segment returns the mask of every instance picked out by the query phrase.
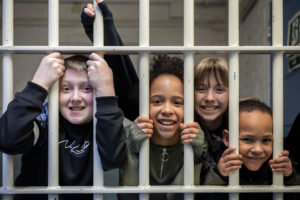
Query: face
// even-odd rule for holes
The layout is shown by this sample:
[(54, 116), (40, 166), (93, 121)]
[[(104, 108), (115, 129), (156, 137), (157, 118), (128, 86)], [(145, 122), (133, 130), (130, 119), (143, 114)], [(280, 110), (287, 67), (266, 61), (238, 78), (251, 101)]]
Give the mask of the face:
[[(195, 110), (197, 114), (210, 131), (218, 128), (221, 124), (223, 119), (223, 115), (226, 110), (228, 106), (228, 89), (222, 82), (218, 84), (218, 83), (213, 73), (211, 73), (210, 76), (206, 77), (203, 83), (195, 86), (194, 101), (195, 99)], [(221, 80), (218, 74), (218, 80), (222, 81)]]
[(150, 117), (154, 123), (154, 133), (152, 137), (152, 140), (155, 144), (163, 146), (169, 146), (173, 145), (177, 143), (179, 139), (179, 124), (183, 121), (184, 111), (184, 101), (183, 84), (180, 79), (173, 75), (159, 75), (152, 83), (150, 89)]
[(68, 68), (65, 72), (64, 76), (60, 82), (59, 105), (60, 112), (64, 118), (68, 120), (71, 124), (84, 124), (90, 122), (93, 118), (93, 91), (88, 81), (87, 72), (84, 70), (79, 70)]
[(273, 136), (272, 121), (272, 117), (267, 113), (256, 110), (251, 112), (241, 112), (239, 118), (239, 138), (240, 142), (239, 143), (240, 153), (243, 157), (243, 163), (249, 170), (253, 171), (257, 171), (261, 167), (263, 163), (269, 159), (272, 153)]

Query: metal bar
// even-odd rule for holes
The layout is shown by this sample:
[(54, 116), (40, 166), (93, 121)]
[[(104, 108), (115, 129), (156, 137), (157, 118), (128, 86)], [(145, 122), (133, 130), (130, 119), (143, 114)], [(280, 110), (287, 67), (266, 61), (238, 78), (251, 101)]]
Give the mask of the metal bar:
[[(272, 57), (273, 75), (273, 133), (273, 158), (278, 157), (283, 148), (283, 52), (275, 52)], [(272, 0), (272, 46), (282, 46), (283, 44), (283, 0)], [(273, 172), (273, 186), (283, 186), (283, 173)], [(283, 200), (283, 193), (273, 193), (273, 200)]]
[[(144, 116), (149, 117), (149, 53), (141, 53), (139, 58), (140, 70), (140, 89), (139, 94), (140, 102), (139, 100), (140, 106), (140, 115)], [(145, 47), (149, 47), (149, 22), (150, 18), (149, 13), (150, 5), (149, 0), (140, 0), (139, 3), (139, 46)], [(141, 146), (139, 157), (139, 186), (149, 186), (150, 182), (149, 177), (150, 171), (149, 152), (149, 138)], [(149, 200), (149, 194), (145, 193), (140, 193), (139, 198), (141, 200)]]
[[(94, 99), (93, 104), (94, 102), (93, 117), (94, 115), (93, 124), (93, 153), (94, 151), (93, 158), (93, 186), (104, 186), (104, 174), (101, 163), (100, 156), (98, 152), (96, 137), (96, 128), (97, 120), (95, 116), (97, 109), (95, 91), (94, 93)], [(97, 47), (101, 47), (104, 46), (104, 32), (103, 17), (102, 13), (95, 0), (94, 1), (94, 7), (96, 16), (95, 19), (93, 28), (93, 46)], [(94, 200), (101, 200), (103, 199), (103, 195), (101, 194), (94, 194), (93, 197)]]
[(91, 193), (102, 193), (106, 194), (113, 193), (211, 193), (215, 192), (222, 193), (227, 193), (231, 192), (235, 193), (264, 193), (279, 192), (292, 193), (299, 192), (300, 186), (282, 186), (262, 185), (224, 186), (207, 186), (199, 185), (195, 186), (165, 185), (159, 185), (154, 186), (146, 186), (148, 187), (140, 186), (126, 186), (122, 187), (118, 186), (72, 186), (50, 187), (21, 187), (9, 188), (11, 187), (0, 188), (0, 194), (36, 194), (47, 193), (54, 194), (58, 193), (62, 194), (75, 193), (80, 193), (84, 194)]
[[(59, 86), (58, 81), (51, 87), (49, 94), (49, 130), (48, 161), (48, 187), (58, 187), (59, 183), (59, 153), (58, 149), (59, 135), (59, 126), (58, 122), (59, 116)], [(59, 0), (48, 0), (48, 14), (49, 12), (48, 19), (48, 45), (52, 47), (58, 46), (59, 42)], [(58, 194), (49, 194), (48, 197), (49, 200), (58, 200)]]
[[(3, 103), (2, 101), (3, 112), (5, 112), (9, 103), (13, 98), (13, 60), (11, 52), (6, 52), (8, 53), (3, 53), (2, 64), (2, 79)], [(3, 16), (3, 28), (2, 26), (3, 33), (2, 40), (3, 46), (13, 46), (13, 15), (14, 17), (13, 8), (13, 1), (9, 0), (3, 0), (2, 10)], [(8, 155), (3, 153), (2, 161), (3, 163), (2, 173), (3, 177), (3, 187), (13, 187), (14, 170), (13, 172), (14, 167), (13, 156)], [(3, 195), (3, 200), (12, 200), (14, 196), (10, 195)]]
[[(184, 123), (194, 122), (194, 100), (193, 96), (194, 92), (194, 52), (189, 52), (184, 54)], [(184, 1), (184, 46), (193, 46), (194, 44), (194, 0), (190, 0), (188, 1)], [(194, 185), (194, 155), (192, 145), (187, 143), (184, 147), (184, 186), (190, 186)], [(194, 194), (192, 193), (184, 193), (184, 200), (194, 200)]]
[(68, 54), (89, 54), (92, 52), (96, 52), (102, 54), (131, 54), (150, 53), (157, 54), (164, 53), (177, 54), (181, 54), (185, 53), (192, 52), (199, 54), (218, 53), (223, 53), (238, 52), (246, 54), (267, 54), (279, 52), (292, 53), (300, 53), (300, 46), (105, 46), (101, 47), (87, 46), (0, 46), (0, 52), (4, 53), (6, 52), (18, 54), (42, 54), (57, 51)]
[[(229, 145), (236, 147), (235, 153), (239, 153), (239, 93), (239, 52), (230, 52), (229, 57), (229, 105)], [(239, 46), (239, 0), (228, 0), (228, 10), (229, 8), (228, 15), (229, 13), (228, 20), (228, 46)], [(239, 186), (239, 170), (235, 170), (230, 173), (229, 180), (229, 186)], [(237, 193), (229, 193), (229, 200), (239, 200), (239, 194)]]

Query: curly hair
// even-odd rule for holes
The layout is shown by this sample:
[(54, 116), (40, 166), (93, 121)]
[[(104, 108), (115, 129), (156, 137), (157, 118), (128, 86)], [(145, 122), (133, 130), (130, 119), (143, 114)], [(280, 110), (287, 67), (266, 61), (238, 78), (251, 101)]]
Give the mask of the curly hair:
[(183, 84), (183, 61), (181, 58), (174, 56), (172, 57), (165, 55), (154, 56), (151, 64), (152, 68), (150, 71), (150, 86), (154, 80), (159, 76), (163, 74), (169, 75), (173, 75), (179, 78), (182, 82)]
[(272, 110), (268, 105), (261, 101), (257, 98), (253, 97), (247, 97), (249, 98), (244, 98), (240, 99), (239, 104), (239, 112), (246, 112), (261, 111), (261, 112), (269, 114), (272, 118)]

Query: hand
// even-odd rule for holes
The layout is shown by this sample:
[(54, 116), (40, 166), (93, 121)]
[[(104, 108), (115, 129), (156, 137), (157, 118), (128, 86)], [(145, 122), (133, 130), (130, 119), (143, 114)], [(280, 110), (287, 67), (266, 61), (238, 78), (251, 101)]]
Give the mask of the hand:
[(271, 160), (269, 162), (270, 168), (271, 168), (273, 172), (283, 172), (284, 177), (285, 176), (289, 176), (291, 175), (293, 170), (292, 168), (292, 164), (288, 156), (289, 156), (289, 151), (285, 150), (283, 150), (279, 155), (279, 157)]
[(93, 53), (89, 56), (89, 60), (87, 62), (88, 70), (87, 68), (88, 74), (88, 79), (95, 92), (96, 97), (107, 96), (115, 96), (115, 93), (113, 79), (113, 74), (111, 69), (106, 62), (102, 57), (95, 53)]
[(223, 153), (218, 163), (218, 169), (220, 173), (224, 176), (228, 177), (231, 171), (240, 169), (243, 163), (242, 160), (242, 155), (238, 154), (232, 154), (232, 152), (234, 152), (236, 148), (234, 147), (228, 147)]
[(59, 52), (54, 52), (44, 57), (41, 62), (32, 80), (32, 82), (36, 83), (44, 88), (48, 91), (51, 86), (62, 76), (63, 76), (65, 69), (64, 64), (64, 60)]
[(182, 144), (188, 144), (192, 142), (196, 137), (199, 131), (200, 127), (198, 123), (196, 122), (189, 122), (191, 123), (186, 123), (185, 126), (182, 122), (180, 125), (181, 130), (181, 140)]
[[(91, 17), (94, 17), (95, 16), (95, 12), (94, 7), (90, 2), (85, 9), (84, 7), (84, 10), (83, 10), (85, 14)], [(96, 0), (96, 2), (97, 4), (101, 2), (103, 2), (103, 0)]]
[(138, 116), (134, 121), (140, 129), (141, 129), (146, 133), (149, 138), (151, 138), (153, 134), (153, 120), (150, 119), (144, 116)]

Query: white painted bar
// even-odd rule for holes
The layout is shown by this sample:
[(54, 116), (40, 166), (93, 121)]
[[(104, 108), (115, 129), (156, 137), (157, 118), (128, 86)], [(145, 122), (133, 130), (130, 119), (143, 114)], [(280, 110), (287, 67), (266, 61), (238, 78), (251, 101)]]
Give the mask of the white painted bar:
[[(48, 187), (58, 187), (59, 183), (59, 153), (58, 149), (59, 135), (59, 88), (58, 80), (51, 88), (49, 94), (49, 122), (48, 120), (49, 127), (49, 131), (48, 162)], [(48, 46), (59, 46), (59, 0), (49, 0), (48, 3)], [(49, 194), (48, 197), (49, 200), (58, 200), (58, 194)]]
[[(283, 52), (278, 52), (273, 54), (272, 60), (273, 74), (273, 134), (273, 158), (278, 157), (280, 153), (283, 149)], [(283, 44), (283, 0), (272, 0), (272, 46), (282, 46)], [(283, 173), (273, 173), (273, 186), (283, 186)], [(283, 200), (283, 193), (273, 193), (273, 200)]]
[[(235, 153), (239, 153), (239, 93), (239, 52), (231, 52), (229, 55), (229, 133), (230, 131), (229, 138), (229, 145), (236, 147)], [(228, 3), (228, 45), (231, 46), (239, 46), (239, 0), (229, 0)], [(239, 186), (239, 170), (235, 170), (230, 173), (229, 180), (229, 186)], [(239, 194), (237, 193), (229, 193), (229, 200), (239, 200)]]
[[(194, 120), (194, 52), (184, 53), (184, 123), (193, 122)], [(184, 1), (184, 2), (184, 46), (193, 46), (194, 44), (194, 0)], [(184, 186), (190, 186), (194, 185), (194, 155), (193, 150), (191, 144), (185, 144), (184, 147)], [(194, 194), (192, 193), (184, 193), (184, 200), (194, 200)]]
[[(140, 80), (139, 91), (140, 89), (139, 98), (139, 114), (144, 116), (149, 117), (149, 53), (141, 53), (139, 59)], [(149, 14), (150, 4), (149, 0), (139, 0), (139, 46), (149, 46), (149, 21), (150, 16)], [(149, 186), (150, 182), (149, 178), (150, 174), (149, 149), (149, 138), (142, 144), (139, 155), (139, 186)], [(145, 193), (140, 193), (139, 198), (141, 200), (149, 200), (149, 194)]]
[(240, 54), (269, 54), (284, 51), (282, 52), (289, 53), (300, 53), (300, 46), (105, 46), (101, 47), (89, 46), (0, 46), (0, 52), (4, 53), (8, 52), (16, 54), (39, 54), (57, 51), (68, 54), (87, 54), (93, 51), (96, 51), (100, 53), (111, 54), (111, 55), (120, 54), (140, 54), (141, 52), (146, 53), (160, 53), (181, 54), (191, 52), (198, 54), (208, 54), (221, 53), (240, 52)]
[[(104, 186), (104, 173), (102, 167), (100, 158), (97, 146), (96, 137), (96, 128), (97, 120), (95, 116), (97, 108), (96, 102), (96, 98), (95, 97), (93, 102), (94, 103), (93, 116), (94, 116), (93, 123), (93, 153), (94, 151), (93, 158), (93, 186)], [(104, 46), (104, 31), (103, 16), (100, 9), (97, 4), (95, 0), (93, 4), (95, 9), (95, 13), (96, 15), (93, 28), (93, 46), (98, 47)], [(94, 200), (101, 200), (103, 199), (103, 195), (101, 194), (94, 194), (93, 197)], [(94, 98), (95, 94), (94, 92)]]
[(59, 193), (63, 194), (72, 193), (80, 194), (97, 193), (106, 193), (104, 194), (113, 193), (210, 193), (215, 192), (226, 193), (230, 192), (247, 193), (259, 193), (282, 192), (289, 192), (287, 193), (295, 192), (299, 192), (300, 186), (282, 186), (262, 185), (224, 186), (215, 186), (203, 185), (191, 186), (169, 185), (158, 185), (154, 186), (150, 186), (146, 187), (140, 186), (126, 186), (122, 187), (116, 186), (74, 186), (50, 187), (26, 187), (4, 188), (0, 188), (0, 194), (35, 194), (48, 193), (52, 194)]
[[(3, 99), (2, 104), (3, 112), (5, 112), (9, 103), (13, 98), (13, 61), (12, 54), (9, 52), (3, 54), (2, 63), (2, 83)], [(3, 0), (2, 3), (3, 22), (2, 28), (3, 32), (2, 39), (3, 46), (13, 46), (13, 18), (14, 14), (13, 9), (13, 1), (9, 0)], [(14, 173), (13, 169), (14, 167), (13, 156), (8, 155), (3, 153), (2, 161), (3, 165), (2, 171), (3, 179), (2, 181), (3, 187), (13, 187), (14, 177)], [(3, 195), (3, 200), (12, 200), (14, 196), (10, 195)]]

